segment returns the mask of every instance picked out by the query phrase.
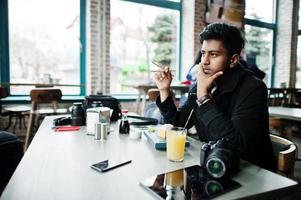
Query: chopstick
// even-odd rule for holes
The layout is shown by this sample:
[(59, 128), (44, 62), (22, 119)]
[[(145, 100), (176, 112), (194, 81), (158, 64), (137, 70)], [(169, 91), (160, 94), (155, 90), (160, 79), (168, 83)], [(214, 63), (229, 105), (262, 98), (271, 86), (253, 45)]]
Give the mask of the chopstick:
[[(164, 70), (165, 66), (163, 66), (163, 65), (158, 63), (154, 61), (152, 61), (153, 64), (162, 70)], [(160, 70), (151, 70), (151, 72), (160, 72)], [(171, 70), (171, 69), (168, 71), (174, 71), (176, 70)]]
[(152, 63), (161, 69), (164, 69), (164, 66), (160, 64), (155, 62), (156, 61), (152, 61)]
[[(152, 70), (149, 72), (162, 72), (159, 70)], [(174, 72), (176, 70), (170, 70), (168, 71)]]

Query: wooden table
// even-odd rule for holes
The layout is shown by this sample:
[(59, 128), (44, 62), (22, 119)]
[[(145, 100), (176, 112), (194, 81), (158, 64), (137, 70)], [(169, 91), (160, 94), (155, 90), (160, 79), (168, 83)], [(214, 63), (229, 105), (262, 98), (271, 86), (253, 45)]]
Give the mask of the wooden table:
[[(136, 102), (137, 107), (136, 108), (136, 113), (138, 113), (142, 116), (145, 108), (146, 100), (147, 93), (149, 89), (153, 89), (158, 87), (157, 86), (153, 84), (139, 84), (137, 85), (126, 85), (124, 86), (132, 87), (138, 90), (138, 96)], [(182, 84), (178, 84), (176, 85), (171, 85), (171, 90), (175, 91), (175, 92), (179, 91), (182, 95), (183, 94), (189, 91), (189, 85)]]
[(273, 117), (277, 117), (283, 119), (298, 121), (301, 121), (301, 109), (299, 108), (281, 107), (275, 107), (271, 106), (273, 107), (269, 107), (269, 116)]
[[(76, 132), (54, 132), (51, 128), (54, 116), (50, 116), (45, 118), (24, 156), (3, 193), (1, 199), (9, 200), (12, 199), (33, 200), (44, 199), (42, 200), (70, 199), (74, 200), (81, 199), (157, 199), (153, 195), (140, 186), (139, 182), (147, 177), (166, 172), (198, 164), (201, 144), (199, 141), (189, 138), (191, 145), (186, 151), (184, 162), (171, 162), (167, 160), (165, 151), (156, 151), (146, 139), (133, 140), (127, 135), (120, 135), (117, 128), (118, 124), (116, 123), (111, 124), (111, 129), (115, 128), (104, 142), (93, 139), (95, 137), (86, 135), (86, 128), (82, 126), (80, 131)], [(279, 197), (290, 193), (296, 189), (297, 183), (287, 178), (271, 172), (242, 160), (240, 171), (232, 177), (235, 181), (239, 182), (242, 186), (230, 192), (223, 194), (215, 199), (235, 199), (239, 198), (260, 199)], [(115, 159), (121, 157), (127, 157), (132, 159), (132, 163), (110, 171), (105, 173), (100, 173), (90, 168), (91, 164), (107, 159)]]

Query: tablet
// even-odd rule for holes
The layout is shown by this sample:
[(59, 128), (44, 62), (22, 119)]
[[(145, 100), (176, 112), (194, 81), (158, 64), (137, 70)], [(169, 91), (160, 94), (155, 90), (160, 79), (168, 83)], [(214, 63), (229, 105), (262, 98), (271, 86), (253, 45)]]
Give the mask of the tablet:
[(205, 168), (197, 165), (178, 170), (161, 174), (147, 178), (140, 182), (140, 186), (141, 185), (153, 194), (159, 199), (173, 199), (177, 200), (194, 199), (196, 200), (201, 199), (210, 199), (218, 196), (235, 189), (241, 186), (237, 181), (232, 180), (228, 177), (218, 178), (220, 179), (213, 178), (208, 174)]
[[(150, 133), (152, 132), (145, 131), (144, 134), (149, 142), (156, 148), (154, 149), (161, 150), (166, 150), (166, 139), (164, 139), (160, 137), (155, 133)], [(190, 146), (190, 142), (187, 140), (186, 139), (185, 146), (185, 147), (189, 147)]]

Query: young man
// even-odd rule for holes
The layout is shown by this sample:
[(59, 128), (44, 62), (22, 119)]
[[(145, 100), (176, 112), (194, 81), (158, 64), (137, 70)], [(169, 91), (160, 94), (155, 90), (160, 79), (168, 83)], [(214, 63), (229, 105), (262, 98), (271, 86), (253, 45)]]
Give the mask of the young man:
[(197, 78), (197, 83), (192, 88), (189, 93), (188, 99), (184, 105), (177, 110), (170, 95), (170, 86), (172, 79), (171, 73), (167, 67), (162, 71), (155, 74), (155, 81), (157, 86), (160, 91), (160, 95), (156, 102), (164, 118), (164, 123), (170, 123), (177, 126), (184, 126), (191, 112), (192, 112), (187, 128), (195, 126), (198, 134), (201, 141), (207, 142), (225, 138), (229, 139), (228, 146), (234, 149), (238, 149), (242, 158), (269, 170), (276, 171), (276, 164), (269, 135), (268, 122), (267, 91), (266, 85), (249, 71), (244, 69), (239, 63), (240, 54), (244, 46), (244, 39), (240, 31), (235, 27), (220, 23), (209, 24), (200, 35), (201, 49), (201, 57), (199, 60), (199, 72)]

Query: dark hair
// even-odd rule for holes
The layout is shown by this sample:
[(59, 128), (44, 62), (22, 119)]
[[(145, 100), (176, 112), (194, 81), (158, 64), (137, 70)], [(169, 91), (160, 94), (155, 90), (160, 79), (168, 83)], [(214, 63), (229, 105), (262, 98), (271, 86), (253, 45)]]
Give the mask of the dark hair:
[(240, 30), (234, 26), (228, 25), (224, 23), (213, 23), (209, 25), (200, 33), (200, 41), (202, 45), (204, 41), (205, 40), (214, 39), (222, 41), (222, 42), (224, 46), (227, 50), (228, 51), (228, 55), (231, 56), (235, 54), (240, 54), (241, 50), (244, 48), (245, 40)]

